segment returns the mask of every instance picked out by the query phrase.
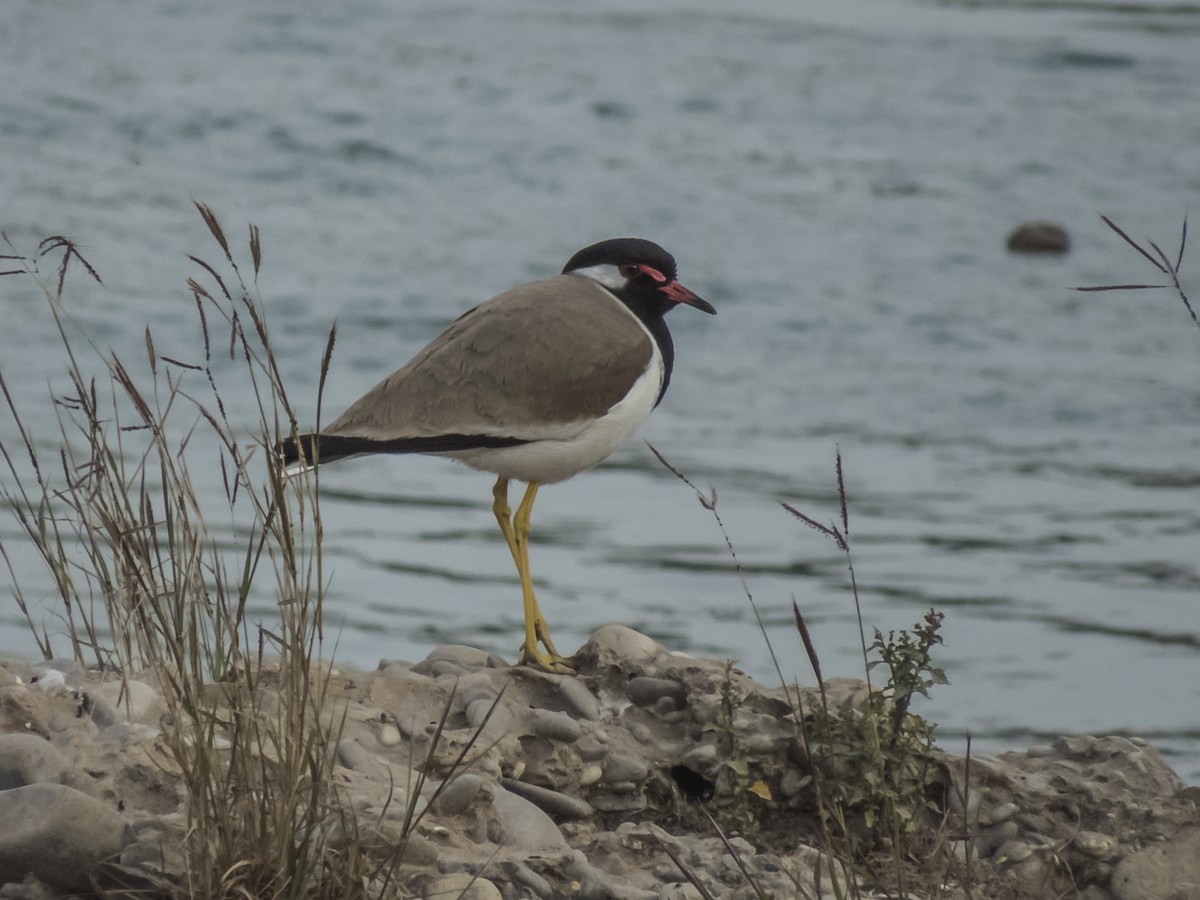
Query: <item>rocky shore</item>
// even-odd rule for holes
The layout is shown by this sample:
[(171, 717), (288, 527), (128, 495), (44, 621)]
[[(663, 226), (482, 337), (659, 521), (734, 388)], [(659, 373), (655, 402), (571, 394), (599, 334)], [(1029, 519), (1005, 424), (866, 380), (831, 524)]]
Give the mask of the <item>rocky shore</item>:
[[(835, 896), (827, 843), (822, 843), (808, 757), (798, 736), (794, 692), (762, 685), (719, 662), (678, 655), (628, 628), (609, 626), (597, 631), (576, 657), (577, 675), (552, 675), (525, 669), (470, 647), (439, 647), (418, 663), (383, 661), (374, 673), (332, 672), (327, 697), (344, 723), (336, 754), (342, 795), (381, 842), (398, 832), (406, 810), (430, 806), (404, 848), (400, 896), (488, 898), (613, 898), (619, 900)], [(933, 839), (904, 892), (909, 897), (1084, 897), (1090, 900), (1200, 899), (1200, 788), (1186, 786), (1147, 743), (1122, 737), (1066, 736), (1046, 746), (970, 760), (940, 753), (930, 760), (927, 790)], [(0, 899), (44, 900), (182, 877), (186, 815), (178, 770), (161, 745), (164, 708), (160, 687), (144, 674), (125, 681), (66, 662), (32, 663), (5, 659), (0, 670)], [(744, 834), (713, 824), (730, 748), (720, 726), (723, 689), (736, 692), (737, 767), (753, 785), (743, 807), (755, 825)], [(859, 897), (898, 895), (869, 860), (856, 877)], [(840, 680), (826, 685), (828, 703), (861, 704), (866, 685)], [(819, 703), (816, 690), (799, 689), (803, 709)], [(466, 747), (469, 765), (455, 764)]]

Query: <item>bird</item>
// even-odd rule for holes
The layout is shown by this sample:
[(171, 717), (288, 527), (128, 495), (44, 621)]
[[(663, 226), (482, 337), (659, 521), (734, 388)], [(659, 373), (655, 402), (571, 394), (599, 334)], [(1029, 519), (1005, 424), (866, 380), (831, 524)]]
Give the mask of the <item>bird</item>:
[[(319, 432), (294, 433), (277, 445), (289, 473), (367, 454), (412, 453), (448, 457), (498, 476), (493, 489), (493, 512), (515, 564), (522, 589), (524, 631), (518, 662), (550, 672), (568, 672), (573, 667), (555, 648), (533, 590), (528, 551), (532, 509), (540, 486), (563, 481), (598, 464), (629, 439), (663, 398), (671, 379), (675, 348), (663, 315), (681, 304), (715, 315), (715, 307), (678, 282), (675, 258), (655, 242), (638, 238), (616, 238), (589, 245), (572, 255), (559, 275), (517, 286), (463, 313), (401, 368), (381, 381)], [(509, 508), (508, 488), (513, 479), (527, 486), (515, 513)]]

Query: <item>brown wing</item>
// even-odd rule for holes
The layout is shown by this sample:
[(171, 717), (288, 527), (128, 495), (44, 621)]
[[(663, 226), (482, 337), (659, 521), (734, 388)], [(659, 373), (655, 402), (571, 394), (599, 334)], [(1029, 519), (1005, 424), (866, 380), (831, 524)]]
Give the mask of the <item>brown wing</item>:
[(621, 400), (646, 367), (652, 355), (652, 340), (631, 312), (599, 285), (581, 276), (564, 275), (519, 287), (484, 303), (461, 316), (405, 366), (375, 386), (322, 433), (359, 436), (375, 440), (446, 435), (491, 435), (527, 440), (570, 436)]

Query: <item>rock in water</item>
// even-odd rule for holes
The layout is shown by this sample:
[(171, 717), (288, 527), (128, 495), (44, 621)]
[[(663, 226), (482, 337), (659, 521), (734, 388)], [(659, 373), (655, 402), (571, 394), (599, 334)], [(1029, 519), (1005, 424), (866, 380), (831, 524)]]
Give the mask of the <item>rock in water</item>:
[(1032, 254), (1063, 254), (1069, 251), (1070, 247), (1069, 235), (1064, 227), (1056, 223), (1044, 221), (1034, 221), (1022, 224), (1012, 231), (1007, 238), (1007, 248), (1010, 252)]

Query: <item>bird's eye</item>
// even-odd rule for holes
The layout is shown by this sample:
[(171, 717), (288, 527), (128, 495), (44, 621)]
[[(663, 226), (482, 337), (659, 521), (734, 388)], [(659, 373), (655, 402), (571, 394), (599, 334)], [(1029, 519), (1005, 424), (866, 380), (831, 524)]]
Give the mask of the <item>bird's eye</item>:
[(622, 276), (627, 279), (631, 279), (637, 276), (641, 273), (641, 268), (635, 264), (625, 264), (619, 266), (618, 270)]

